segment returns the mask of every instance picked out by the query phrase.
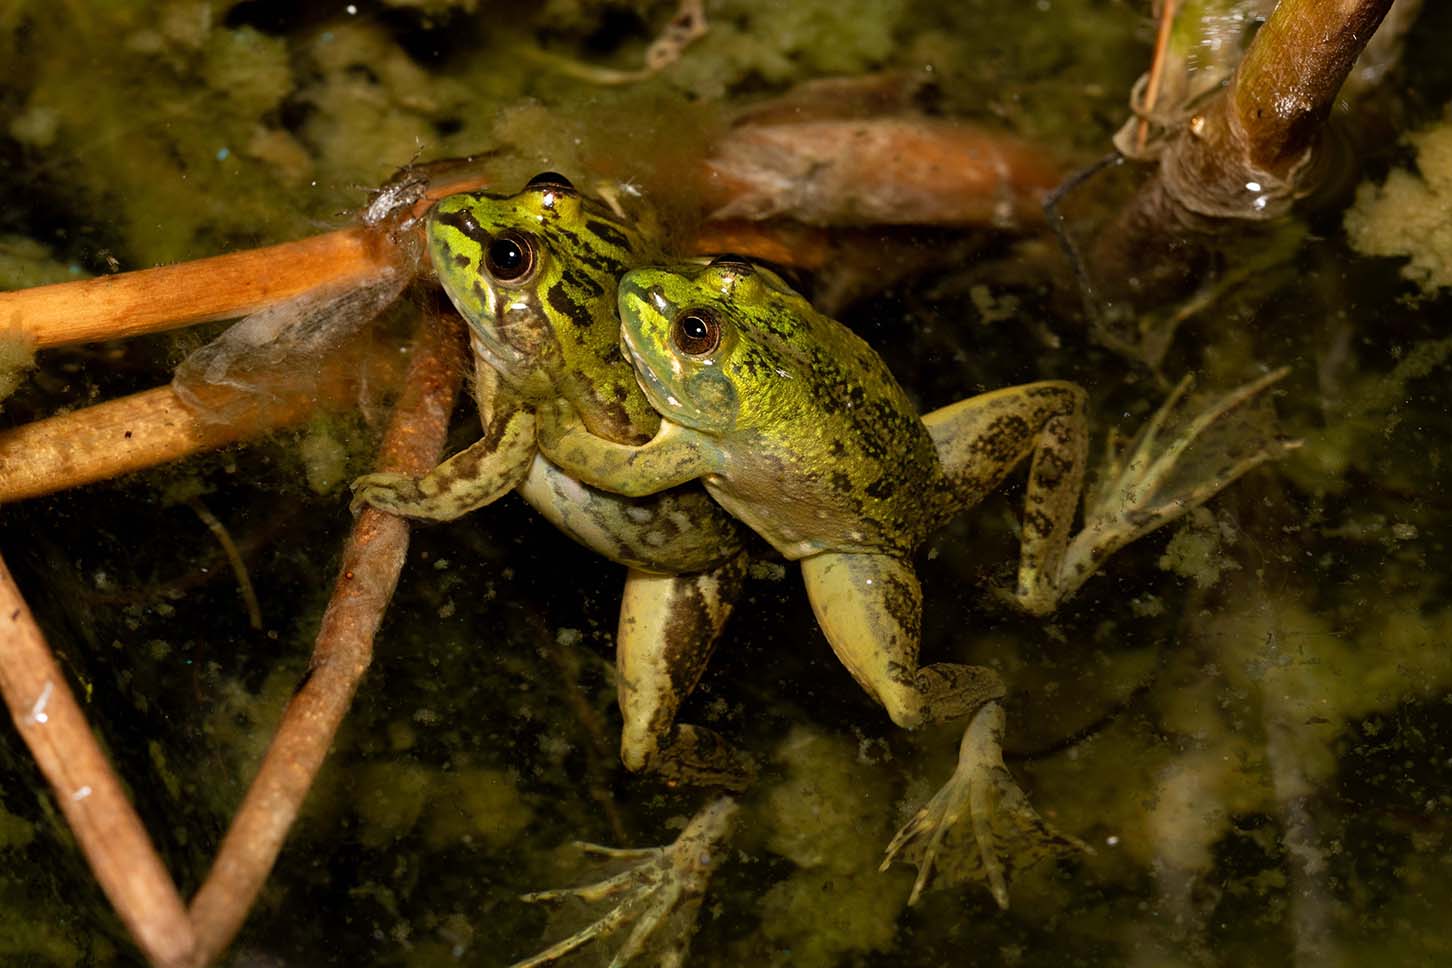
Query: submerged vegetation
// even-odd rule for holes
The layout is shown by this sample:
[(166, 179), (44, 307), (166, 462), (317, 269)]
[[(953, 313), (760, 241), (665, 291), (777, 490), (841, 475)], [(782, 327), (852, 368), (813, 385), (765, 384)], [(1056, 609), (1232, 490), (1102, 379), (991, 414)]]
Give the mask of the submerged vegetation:
[[(1440, 964), (1452, 950), (1443, 912), (1452, 893), (1452, 601), (1443, 562), (1451, 539), (1446, 313), (1451, 11), (1429, 3), (1374, 99), (1400, 129), (1351, 113), (1342, 175), (1275, 229), (1228, 230), (1208, 257), (1226, 283), (1198, 289), (1152, 368), (1094, 341), (1073, 271), (1046, 229), (844, 229), (830, 269), (801, 282), (874, 345), (924, 411), (1008, 383), (1071, 378), (1087, 388), (1096, 432), (1137, 427), (1185, 372), (1210, 392), (1282, 364), (1294, 367), (1276, 407), (1301, 450), (1242, 481), (1173, 530), (1132, 545), (1049, 620), (1020, 617), (992, 593), (1012, 575), (1020, 484), (956, 520), (923, 561), (925, 658), (990, 665), (1008, 682), (1008, 762), (1043, 815), (1096, 850), (1019, 877), (1007, 913), (972, 886), (932, 891), (910, 909), (911, 870), (876, 871), (884, 845), (948, 771), (955, 730), (897, 731), (826, 649), (791, 569), (759, 561), (689, 711), (766, 764), (704, 907), (690, 965), (941, 965), (975, 957), (1015, 964)], [(835, 108), (966, 119), (1013, 132), (1068, 170), (1106, 152), (1154, 38), (1147, 6), (1101, 0), (707, 4), (710, 30), (650, 78), (610, 86), (583, 68), (636, 71), (673, 4), (551, 0), (522, 11), (469, 0), (340, 4), (183, 0), (73, 5), (18, 0), (0, 11), (0, 285), (17, 288), (233, 251), (337, 227), (399, 166), (475, 154), (506, 191), (543, 168), (630, 186), (661, 207), (683, 238), (703, 215), (701, 158), (739, 117), (811, 80), (886, 76)], [(522, 905), (520, 894), (580, 879), (573, 839), (646, 846), (672, 837), (701, 802), (700, 793), (627, 774), (618, 762), (613, 643), (622, 572), (575, 547), (512, 498), (451, 525), (420, 529), (355, 707), (228, 964), (497, 965), (528, 955), (586, 917)], [(349, 523), (346, 482), (367, 471), (380, 414), (368, 409), (151, 471), (6, 507), (0, 519), (3, 552), (184, 894), (196, 889), (306, 663)], [(41, 966), (138, 964), (17, 734), (0, 736), (0, 962)], [(21, 384), (2, 409), (7, 426), (167, 382), (175, 365), (221, 326), (121, 341), (6, 355)], [(1145, 176), (1120, 167), (1063, 201), (1069, 235), (1089, 239)], [(227, 558), (199, 508), (225, 524), (254, 583), (263, 627), (253, 630)], [(471, 404), (457, 412), (450, 451), (478, 437)]]

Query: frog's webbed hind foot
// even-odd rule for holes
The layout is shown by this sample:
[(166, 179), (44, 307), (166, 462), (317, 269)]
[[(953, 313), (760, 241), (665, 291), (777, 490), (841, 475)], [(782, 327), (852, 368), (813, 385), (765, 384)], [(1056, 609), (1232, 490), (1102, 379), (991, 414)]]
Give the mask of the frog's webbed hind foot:
[(709, 879), (724, 857), (724, 844), (732, 830), (739, 807), (733, 799), (721, 798), (701, 809), (672, 844), (658, 848), (622, 850), (580, 843), (581, 850), (605, 860), (629, 863), (624, 870), (601, 881), (580, 887), (525, 894), (525, 901), (547, 903), (573, 897), (590, 904), (613, 901), (615, 906), (593, 923), (531, 958), (516, 963), (512, 968), (528, 968), (551, 964), (588, 944), (604, 941), (629, 925), (631, 930), (608, 964), (617, 968), (634, 963), (676, 967), (683, 965)]
[(1008, 907), (1008, 886), (1014, 874), (1046, 858), (1090, 850), (1082, 841), (1057, 831), (1037, 814), (1002, 762), (1000, 743), (1004, 719), (1001, 705), (989, 702), (968, 725), (961, 744), (958, 764), (950, 780), (898, 833), (887, 848), (882, 870), (898, 859), (915, 864), (919, 870), (908, 904), (915, 904), (924, 890), (936, 884), (945, 886), (971, 880), (984, 881), (1001, 908)]
[(1300, 446), (1300, 441), (1278, 436), (1250, 405), (1261, 398), (1264, 391), (1287, 375), (1288, 368), (1280, 368), (1225, 394), (1192, 418), (1169, 440), (1165, 428), (1190, 388), (1191, 378), (1183, 379), (1126, 452), (1112, 453), (1099, 483), (1086, 502), (1084, 529), (1069, 544), (1059, 574), (1057, 596), (1060, 601), (1079, 587), (1109, 554), (1202, 504), (1245, 473)]

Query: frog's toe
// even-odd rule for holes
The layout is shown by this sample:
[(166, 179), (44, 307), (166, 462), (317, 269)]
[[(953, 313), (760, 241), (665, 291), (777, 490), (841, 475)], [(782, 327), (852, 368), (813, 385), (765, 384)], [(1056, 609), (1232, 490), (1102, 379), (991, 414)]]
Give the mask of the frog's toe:
[(672, 845), (650, 849), (618, 849), (581, 844), (587, 852), (605, 859), (630, 862), (630, 866), (606, 879), (579, 887), (546, 891), (525, 895), (526, 901), (550, 903), (572, 897), (589, 904), (614, 901), (616, 905), (594, 922), (535, 956), (516, 963), (512, 968), (528, 968), (550, 964), (589, 944), (607, 939), (628, 925), (632, 928), (609, 963), (614, 968), (650, 959), (657, 965), (682, 965), (695, 926), (697, 914), (712, 873), (724, 857), (722, 847), (733, 827), (738, 808), (734, 799), (720, 798), (699, 811)]
[(357, 514), (366, 506), (386, 511), (399, 512), (418, 500), (421, 496), (416, 479), (404, 475), (393, 473), (374, 473), (361, 476), (353, 481), (351, 485), (353, 496), (350, 506), (351, 513)]
[(1300, 446), (1300, 441), (1284, 437), (1275, 432), (1271, 411), (1254, 405), (1268, 399), (1264, 392), (1288, 374), (1283, 367), (1225, 394), (1190, 416), (1180, 412), (1190, 381), (1183, 381), (1149, 422), (1127, 454), (1113, 456), (1100, 484), (1086, 502), (1085, 528), (1068, 547), (1058, 585), (1062, 598), (1080, 585), (1105, 557), (1124, 545), (1172, 521), (1206, 501), (1241, 476), (1265, 462), (1279, 458)]
[(898, 859), (917, 865), (919, 871), (908, 903), (915, 904), (925, 889), (973, 880), (985, 882), (1001, 909), (1008, 907), (1008, 887), (1015, 873), (1048, 858), (1090, 850), (1080, 840), (1057, 831), (1036, 813), (1002, 762), (1000, 741), (1003, 725), (1002, 707), (991, 702), (974, 717), (965, 731), (956, 771), (938, 793), (899, 831), (887, 848), (882, 870)]

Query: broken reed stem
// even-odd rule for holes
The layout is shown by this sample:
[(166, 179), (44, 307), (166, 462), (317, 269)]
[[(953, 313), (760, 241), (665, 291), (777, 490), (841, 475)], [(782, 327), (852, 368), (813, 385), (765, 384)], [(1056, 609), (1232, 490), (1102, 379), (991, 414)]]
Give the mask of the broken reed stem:
[(376, 242), (370, 229), (354, 227), (286, 243), (167, 266), (9, 292), (0, 292), (0, 334), (18, 336), (40, 349), (61, 345), (128, 337), (247, 314), (284, 302), (321, 285), (344, 287), (363, 284), (394, 264), (398, 252)]
[[(244, 921), (270, 871), (371, 660), (373, 639), (397, 582), (408, 543), (408, 524), (403, 520), (368, 507), (359, 515), (346, 547), (334, 591), (317, 636), (309, 671), (285, 712), (257, 774), (222, 843), (209, 874), (192, 901), (190, 911), (197, 940), (197, 965), (206, 965), (228, 945)], [(421, 476), (435, 464), (442, 449), (462, 369), (463, 348), (458, 317), (430, 312), (421, 326), (401, 397), (385, 434), (376, 469)]]
[[(145, 469), (301, 422), (319, 407), (339, 409), (356, 403), (366, 376), (368, 391), (386, 393), (398, 385), (401, 375), (397, 353), (389, 347), (376, 347), (366, 359), (358, 352), (341, 352), (324, 363), (324, 373), (314, 394), (294, 390), (264, 399), (246, 419), (228, 423), (209, 421), (185, 406), (169, 385), (76, 410), (0, 432), (0, 504), (35, 497)], [(208, 401), (222, 407), (238, 393), (219, 387)]]
[(1284, 214), (1296, 197), (1308, 191), (1312, 155), (1337, 96), (1354, 63), (1391, 7), (1393, 0), (1282, 0), (1256, 35), (1226, 90), (1210, 100), (1162, 155), (1161, 180), (1172, 198), (1190, 213), (1213, 218), (1271, 219)]
[(158, 968), (189, 968), (193, 963), (194, 937), (183, 902), (117, 777), (101, 749), (4, 562), (0, 560), (0, 690), (17, 729), (51, 787), (61, 809), (99, 884), (149, 962)]
[[(825, 224), (902, 223), (1003, 225), (1006, 219), (1037, 221), (1043, 194), (1058, 182), (1058, 169), (1034, 147), (988, 130), (915, 118), (879, 118), (853, 121), (741, 126), (718, 147), (717, 156), (706, 161), (713, 206), (724, 206), (729, 214), (771, 214)], [(254, 313), (323, 286), (340, 289), (365, 284), (405, 259), (410, 246), (401, 246), (386, 221), (377, 225), (360, 225), (282, 244), (178, 264), (0, 294), (0, 336), (13, 335), (40, 348), (128, 337)], [(451, 193), (484, 187), (488, 180), (477, 174), (452, 172), (469, 162), (450, 162), (404, 170), (393, 183), (413, 175), (432, 179), (419, 199), (406, 206), (409, 216), (419, 218), (433, 202)], [(782, 264), (812, 267), (819, 255), (810, 251), (798, 257), (771, 227), (747, 232), (739, 226), (732, 231), (757, 245), (739, 251)], [(810, 190), (771, 193), (790, 175), (811, 181)]]
[[(342, 288), (366, 284), (405, 259), (405, 248), (390, 236), (387, 223), (380, 226), (355, 226), (286, 243), (177, 264), (70, 282), (0, 293), (0, 336), (10, 335), (30, 342), (37, 349), (108, 339), (125, 338), (210, 321), (242, 316), (276, 305), (323, 286)], [(451, 193), (483, 187), (485, 180), (477, 176), (457, 176), (431, 184), (410, 210), (413, 217), (421, 216), (433, 202)]]

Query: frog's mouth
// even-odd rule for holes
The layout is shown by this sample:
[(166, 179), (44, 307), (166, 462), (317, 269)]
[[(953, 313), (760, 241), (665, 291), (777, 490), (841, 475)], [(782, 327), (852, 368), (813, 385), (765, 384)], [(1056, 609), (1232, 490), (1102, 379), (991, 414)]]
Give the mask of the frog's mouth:
[[(499, 319), (500, 301), (494, 289), (475, 281), (467, 301), (456, 297), (451, 287), (445, 283), (445, 291), (468, 324), (474, 350), (489, 365), (503, 376), (525, 369), (526, 354), (500, 338), (500, 333), (496, 331)], [(478, 322), (481, 318), (495, 320), (495, 326), (486, 326)], [(476, 305), (471, 306), (464, 304), (470, 301)]]
[(630, 358), (637, 378), (637, 382), (653, 407), (657, 410), (668, 415), (679, 414), (683, 408), (683, 404), (670, 390), (664, 380), (657, 374), (649, 357), (640, 350), (636, 343), (637, 338), (628, 326), (622, 325), (621, 330), (622, 341)]

